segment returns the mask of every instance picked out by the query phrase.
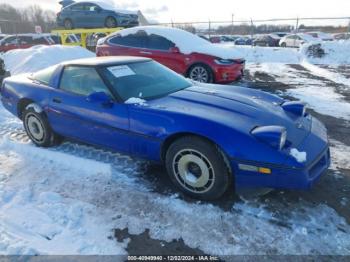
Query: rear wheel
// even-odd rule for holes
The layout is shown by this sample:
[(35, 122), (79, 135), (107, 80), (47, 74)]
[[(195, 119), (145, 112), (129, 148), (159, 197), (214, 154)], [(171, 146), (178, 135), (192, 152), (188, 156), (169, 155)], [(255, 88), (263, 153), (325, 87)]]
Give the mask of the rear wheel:
[(74, 25), (73, 27), (73, 23), (70, 19), (67, 19), (64, 21), (64, 25), (65, 29), (69, 30), (72, 29), (73, 29)]
[(173, 183), (181, 190), (185, 193), (195, 198), (206, 200), (211, 200), (220, 198), (226, 191), (231, 181), (230, 177), (231, 175), (222, 154), (215, 145), (203, 139), (197, 137), (190, 136), (177, 139), (169, 148), (166, 155), (166, 165), (167, 171)]
[(61, 137), (54, 133), (50, 126), (45, 114), (41, 112), (41, 113), (37, 112), (32, 108), (27, 108), (23, 113), (23, 123), (27, 134), (34, 144), (41, 147), (49, 147), (57, 144), (61, 141)]
[(284, 41), (282, 44), (281, 42), (281, 47), (285, 47), (284, 48), (286, 47), (286, 43)]
[(108, 28), (112, 28), (117, 27), (117, 22), (115, 18), (111, 17), (107, 17), (105, 22), (105, 26)]
[(212, 71), (208, 66), (200, 64), (190, 67), (192, 68), (189, 70), (188, 77), (193, 80), (198, 82), (207, 83), (212, 83), (213, 81), (213, 75)]

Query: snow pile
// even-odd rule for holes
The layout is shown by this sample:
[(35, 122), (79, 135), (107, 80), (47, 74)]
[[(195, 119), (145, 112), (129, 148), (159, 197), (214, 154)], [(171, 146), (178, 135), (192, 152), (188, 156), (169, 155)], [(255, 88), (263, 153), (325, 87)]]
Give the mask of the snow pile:
[(156, 34), (162, 36), (166, 38), (172, 42), (179, 48), (181, 52), (185, 54), (198, 53), (202, 53), (207, 54), (221, 58), (226, 59), (242, 58), (242, 54), (241, 54), (235, 50), (227, 48), (223, 48), (222, 46), (213, 44), (189, 32), (180, 29), (160, 26), (141, 26), (139, 27), (130, 28), (120, 31), (116, 32), (115, 35), (119, 35), (124, 36), (137, 33), (137, 32), (142, 31), (146, 32), (147, 35)]
[(58, 45), (47, 46), (43, 45), (39, 45), (31, 48), (25, 49), (18, 49), (7, 52), (3, 56), (6, 68), (13, 75), (23, 73), (31, 73), (65, 61), (76, 59), (94, 57), (95, 54), (81, 47), (73, 47)]
[[(111, 178), (110, 165), (101, 163), (91, 160), (74, 157), (59, 152), (45, 151), (32, 145), (22, 144), (3, 139), (0, 143), (0, 230), (0, 254), (13, 255), (26, 255), (49, 254), (59, 255), (82, 254), (125, 254), (126, 242), (117, 244), (108, 238), (113, 236), (111, 221), (99, 215), (100, 211), (98, 206), (90, 204), (78, 199), (71, 200), (69, 195), (60, 193), (59, 188), (64, 184), (72, 186), (83, 181), (93, 181), (99, 177)], [(56, 185), (51, 184), (52, 179), (56, 181)], [(107, 218), (113, 215), (104, 213)]]
[(347, 40), (343, 41), (325, 41), (320, 43), (320, 48), (324, 51), (325, 55), (324, 56), (319, 58), (315, 57), (312, 57), (308, 56), (308, 48), (313, 44), (307, 44), (303, 45), (300, 51), (300, 52), (304, 58), (306, 60), (311, 63), (316, 64), (333, 64), (339, 65), (346, 64), (350, 64), (350, 41)]
[(320, 46), (320, 50), (324, 50), (324, 55), (320, 57), (316, 57), (310, 56), (309, 48), (315, 45), (315, 41), (308, 44), (304, 44), (300, 50), (293, 48), (270, 47), (238, 46), (231, 43), (216, 44), (219, 46), (234, 50), (249, 63), (275, 63), (298, 64), (304, 62), (308, 62), (313, 64), (336, 65), (346, 65), (350, 64), (350, 41), (335, 41), (317, 42)]
[(301, 152), (296, 149), (297, 148), (292, 148), (290, 151), (290, 155), (295, 158), (296, 161), (300, 163), (302, 163), (306, 162), (307, 158), (307, 156), (306, 152)]

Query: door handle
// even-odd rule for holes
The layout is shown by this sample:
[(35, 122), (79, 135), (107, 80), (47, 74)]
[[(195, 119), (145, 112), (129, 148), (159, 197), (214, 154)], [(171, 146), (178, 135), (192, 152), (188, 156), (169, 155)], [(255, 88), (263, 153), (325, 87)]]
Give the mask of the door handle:
[(62, 100), (59, 98), (54, 98), (51, 100), (55, 103), (62, 103)]
[(153, 52), (141, 51), (140, 50), (140, 54), (147, 54), (151, 55), (152, 53)]

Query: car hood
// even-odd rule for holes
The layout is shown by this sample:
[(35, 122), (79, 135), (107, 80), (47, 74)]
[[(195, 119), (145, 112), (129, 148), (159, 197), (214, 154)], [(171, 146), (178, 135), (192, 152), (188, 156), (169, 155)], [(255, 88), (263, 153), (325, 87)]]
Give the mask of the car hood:
[(285, 111), (280, 105), (286, 101), (278, 97), (264, 92), (243, 87), (233, 86), (210, 85), (197, 83), (195, 85), (172, 94), (164, 98), (150, 101), (150, 107), (154, 105), (165, 110), (207, 119), (244, 132), (249, 133), (254, 128), (259, 126), (272, 125), (284, 126), (287, 130), (288, 134), (288, 139), (295, 145), (299, 144), (310, 131), (310, 125), (307, 117), (298, 117)]

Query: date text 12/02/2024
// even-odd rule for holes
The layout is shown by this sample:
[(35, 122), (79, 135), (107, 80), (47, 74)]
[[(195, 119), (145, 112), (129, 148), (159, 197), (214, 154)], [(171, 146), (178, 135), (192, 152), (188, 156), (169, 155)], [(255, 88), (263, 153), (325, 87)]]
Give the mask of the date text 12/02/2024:
[(220, 261), (219, 257), (213, 256), (204, 255), (200, 255), (190, 256), (192, 255), (186, 256), (163, 256), (159, 255), (161, 256), (128, 256), (128, 261)]

